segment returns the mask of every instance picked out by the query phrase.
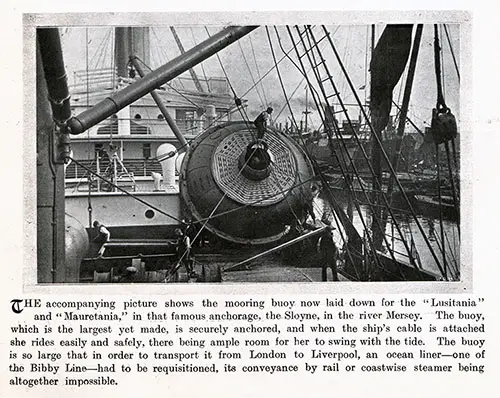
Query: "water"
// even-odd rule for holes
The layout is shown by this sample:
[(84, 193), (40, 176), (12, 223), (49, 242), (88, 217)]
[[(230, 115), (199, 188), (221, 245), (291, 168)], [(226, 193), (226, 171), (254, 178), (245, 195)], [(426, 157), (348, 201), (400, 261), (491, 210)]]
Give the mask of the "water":
[[(442, 276), (445, 269), (448, 280), (458, 280), (460, 273), (460, 246), (457, 221), (443, 220), (444, 243), (444, 256), (441, 241), (441, 225), (440, 220), (434, 217), (417, 213), (416, 220), (409, 212), (409, 208), (402, 203), (398, 203), (396, 207), (405, 211), (393, 211), (394, 219), (389, 216), (385, 231), (387, 235), (383, 245), (394, 253), (396, 259), (409, 262), (408, 248), (414, 257), (417, 255), (423, 269)], [(353, 223), (361, 237), (365, 236), (363, 223), (359, 213), (354, 206)], [(360, 205), (361, 214), (367, 226), (371, 227), (371, 211), (367, 205)], [(337, 192), (335, 196), (347, 210), (347, 194)], [(342, 244), (341, 232), (336, 230), (335, 237), (336, 242), (341, 248)], [(408, 247), (403, 243), (402, 239), (406, 240)], [(397, 229), (398, 224), (401, 232)]]

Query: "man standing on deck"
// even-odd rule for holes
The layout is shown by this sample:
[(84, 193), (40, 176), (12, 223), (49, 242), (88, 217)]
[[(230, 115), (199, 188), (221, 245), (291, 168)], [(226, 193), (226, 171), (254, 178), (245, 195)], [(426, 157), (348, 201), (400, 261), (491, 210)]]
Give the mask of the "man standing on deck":
[(269, 107), (266, 110), (259, 114), (259, 115), (254, 121), (254, 123), (257, 129), (257, 138), (258, 140), (262, 140), (264, 136), (267, 125), (267, 123), (272, 112), (273, 112), (273, 108)]
[(331, 213), (327, 211), (325, 202), (320, 196), (321, 191), (318, 185), (313, 184), (311, 188), (312, 198), (309, 204), (306, 209), (307, 216), (305, 223), (305, 228), (312, 230), (320, 228), (326, 224), (330, 224), (333, 220)]
[(100, 223), (100, 222), (96, 220), (93, 224), (94, 228), (96, 231), (96, 235), (92, 242), (94, 242), (101, 245), (97, 254), (98, 257), (102, 257), (104, 253), (105, 249), (105, 243), (109, 241), (110, 239), (110, 233), (105, 226)]
[(326, 203), (320, 196), (320, 188), (314, 183), (311, 188), (312, 197), (310, 205), (307, 210), (308, 214), (304, 227), (307, 229), (314, 230), (327, 226), (327, 227), (317, 242), (317, 251), (319, 254), (319, 260), (322, 267), (322, 281), (327, 281), (328, 279), (327, 272), (330, 267), (332, 271), (333, 281), (338, 281), (337, 268), (337, 264), (338, 250), (333, 237), (333, 232), (336, 228), (333, 224), (334, 220), (330, 210), (328, 211)]
[(333, 231), (335, 228), (333, 224), (329, 224), (327, 229), (324, 232), (318, 241), (318, 250), (320, 254), (320, 259), (322, 267), (322, 281), (328, 281), (328, 275), (327, 277), (328, 268), (331, 268), (332, 272), (332, 281), (338, 281), (337, 267), (337, 263), (338, 251), (335, 243), (333, 239)]
[(176, 256), (177, 264), (181, 264), (184, 265), (188, 274), (192, 279), (198, 277), (194, 271), (194, 258), (192, 254), (191, 239), (185, 234), (184, 234), (180, 228), (176, 228), (174, 232), (178, 239), (176, 249)]

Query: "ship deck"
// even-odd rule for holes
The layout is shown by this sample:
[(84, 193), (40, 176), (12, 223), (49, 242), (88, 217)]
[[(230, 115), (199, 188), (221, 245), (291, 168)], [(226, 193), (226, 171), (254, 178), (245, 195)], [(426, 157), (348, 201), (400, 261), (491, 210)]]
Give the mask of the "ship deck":
[[(315, 266), (297, 266), (285, 265), (277, 258), (261, 258), (252, 263), (240, 270), (236, 270), (224, 271), (238, 262), (238, 258), (229, 259), (227, 258), (204, 258), (201, 256), (197, 258), (195, 270), (199, 275), (201, 272), (202, 264), (210, 264), (213, 266), (219, 266), (223, 269), (222, 276), (222, 283), (261, 283), (265, 282), (276, 283), (300, 282), (304, 283), (313, 282), (321, 282), (321, 267)], [(339, 281), (350, 281), (339, 273)], [(331, 281), (331, 271), (328, 271), (328, 277)]]
[[(291, 283), (296, 282), (301, 283), (322, 282), (322, 268), (313, 264), (300, 264), (296, 266), (285, 262), (278, 256), (262, 257), (238, 269), (230, 269), (245, 258), (241, 255), (213, 254), (198, 254), (195, 259), (194, 270), (199, 278), (188, 278), (186, 270), (182, 265), (178, 270), (179, 277), (178, 282), (183, 283), (195, 283), (202, 282), (203, 269), (212, 276), (205, 283), (222, 283), (226, 284), (239, 283)], [(165, 281), (168, 269), (154, 269), (141, 265), (141, 259), (133, 260), (129, 257), (121, 257), (119, 261), (123, 261), (120, 266), (115, 262), (115, 258), (104, 258), (86, 259), (97, 261), (93, 264), (87, 262), (83, 269), (81, 282), (119, 282), (111, 275), (121, 275), (120, 269), (132, 265), (142, 268), (132, 279), (120, 282), (147, 283), (161, 283)], [(339, 281), (350, 281), (339, 272), (338, 275)], [(331, 271), (328, 271), (328, 280), (331, 281), (332, 277)]]

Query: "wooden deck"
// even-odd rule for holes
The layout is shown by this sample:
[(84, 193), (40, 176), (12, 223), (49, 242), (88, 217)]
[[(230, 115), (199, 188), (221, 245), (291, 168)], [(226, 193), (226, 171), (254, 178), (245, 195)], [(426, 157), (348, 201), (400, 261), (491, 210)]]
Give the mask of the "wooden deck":
[[(201, 273), (202, 264), (210, 263), (214, 265), (218, 265), (222, 267), (222, 283), (251, 283), (276, 282), (281, 283), (300, 282), (304, 283), (313, 282), (321, 282), (321, 268), (312, 266), (304, 267), (285, 265), (279, 259), (273, 258), (263, 258), (249, 264), (245, 269), (239, 270), (224, 271), (225, 268), (229, 268), (238, 261), (237, 257), (228, 261), (227, 258), (221, 259), (202, 259), (200, 258), (196, 265), (196, 272)], [(348, 281), (346, 278), (339, 274), (339, 281)], [(328, 276), (331, 281), (331, 272), (330, 270)]]

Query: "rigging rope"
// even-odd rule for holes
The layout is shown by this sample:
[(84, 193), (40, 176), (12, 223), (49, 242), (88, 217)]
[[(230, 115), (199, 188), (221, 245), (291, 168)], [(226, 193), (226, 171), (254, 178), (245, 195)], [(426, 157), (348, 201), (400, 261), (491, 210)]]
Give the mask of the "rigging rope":
[(257, 72), (258, 78), (260, 82), (262, 94), (263, 94), (265, 103), (267, 104), (268, 102), (264, 85), (263, 85), (259, 67), (257, 61), (255, 52), (252, 39), (251, 36), (248, 36), (250, 43), (253, 57)]
[[(201, 227), (197, 232), (193, 239), (193, 243), (205, 228), (208, 222), (212, 220), (216, 211), (223, 201), (227, 196), (227, 192), (224, 192), (224, 195), (220, 199), (211, 212)], [(186, 249), (179, 260), (176, 266), (171, 269), (169, 275), (172, 275), (181, 267), (183, 258), (187, 255), (189, 249)], [(258, 148), (254, 148), (251, 154), (245, 161), (242, 166), (238, 171), (236, 177), (240, 175), (243, 169), (245, 168), (257, 149)]]
[[(345, 68), (342, 62), (339, 58), (339, 56), (331, 39), (329, 38), (330, 43), (340, 65), (352, 90), (361, 109), (366, 118), (366, 113), (362, 107), (357, 94), (350, 80), (345, 71)], [(410, 251), (393, 213), (388, 202), (386, 197), (382, 195), (387, 208), (390, 212), (391, 216), (394, 221), (402, 240), (409, 254)], [(367, 156), (354, 128), (344, 106), (343, 101), (339, 98), (341, 106), (343, 107), (343, 110), (346, 115), (347, 119), (350, 124), (357, 142), (361, 149), (366, 160), (368, 160)], [(368, 166), (369, 166), (372, 173), (371, 165), (368, 161)], [(381, 230), (381, 227), (377, 219), (377, 224)], [(324, 31), (327, 32), (326, 27), (323, 26)], [(414, 215), (414, 212), (410, 205), (410, 209)], [(384, 240), (386, 240), (385, 233), (383, 233)], [(339, 137), (344, 144), (344, 142), (341, 136)], [(432, 247), (429, 247), (429, 250), (433, 251)], [(329, 76), (332, 83), (333, 84), (331, 76)], [(335, 92), (338, 93), (338, 90), (335, 89)], [(364, 191), (362, 184), (361, 187)], [(349, 158), (350, 158), (349, 154), (347, 151)], [(386, 155), (384, 151), (384, 155)], [(398, 183), (400, 185), (399, 180)]]
[(460, 82), (460, 73), (458, 65), (453, 48), (451, 42), (447, 27), (447, 25), (445, 24), (443, 24), (448, 43), (452, 57), (457, 75), (459, 84)]
[[(238, 45), (243, 57), (244, 62), (246, 66), (252, 81), (255, 86), (256, 84), (256, 83), (252, 73), (250, 67), (248, 63), (240, 41), (237, 41)], [(263, 98), (260, 92), (257, 88), (257, 85), (256, 87), (256, 91), (259, 98), (263, 107), (266, 107), (266, 103), (265, 103)]]
[[(169, 58), (168, 54), (167, 49), (163, 47), (163, 43), (157, 33), (155, 28), (151, 28), (151, 30), (156, 39), (158, 43), (157, 50), (158, 53), (162, 52), (164, 57), (168, 62)], [(183, 89), (185, 89), (184, 84), (181, 79), (177, 78), (179, 79), (174, 79), (175, 82), (179, 84), (182, 88)], [(162, 58), (161, 54), (159, 54), (160, 62), (161, 64), (161, 58)]]
[[(220, 57), (218, 52), (215, 54), (217, 58), (221, 68), (232, 92), (234, 97), (235, 103), (240, 114), (242, 118), (245, 122), (249, 123), (249, 119), (246, 113), (245, 109), (242, 105), (241, 97), (238, 97), (238, 96), (227, 74)], [(207, 27), (205, 25), (205, 29), (209, 37), (211, 37), (210, 33)], [(253, 139), (255, 139), (255, 134), (254, 136), (253, 130), (249, 131), (251, 132)]]
[[(268, 75), (286, 58), (288, 58), (296, 67), (296, 65), (293, 61), (289, 56), (289, 53), (296, 49), (292, 46), (289, 50), (285, 52), (282, 48), (282, 50), (284, 54), (276, 63), (275, 61), (275, 65), (266, 72), (257, 82), (257, 84), (259, 83)], [(242, 97), (246, 96), (255, 86), (256, 85), (252, 86), (249, 89), (243, 93)], [(340, 26), (334, 31), (333, 35), (336, 33)], [(280, 47), (282, 47), (281, 44), (280, 43)], [(297, 69), (299, 69), (298, 66)]]
[(441, 240), (443, 249), (443, 253), (444, 275), (446, 279), (447, 273), (447, 264), (446, 257), (444, 249), (445, 245), (444, 235), (443, 220), (443, 209), (442, 205), (441, 186), (440, 170), (439, 151), (439, 146), (436, 142), (435, 146), (436, 152), (437, 174), (438, 201), (439, 209), (439, 218), (441, 234)]
[[(363, 193), (366, 197), (367, 203), (371, 203), (360, 176), (349, 152), (344, 139), (334, 124), (334, 132), (343, 145), (344, 151), (340, 151), (343, 163), (339, 161), (339, 165), (348, 165), (344, 157), (347, 155), (356, 177), (358, 180)], [(347, 186), (354, 200), (355, 206), (363, 226), (364, 231), (368, 231), (368, 228), (359, 204), (356, 199), (354, 187), (353, 185), (349, 186), (350, 180), (341, 166), (341, 171)], [(372, 236), (368, 233), (367, 239), (374, 257), (377, 262), (379, 267), (383, 268), (381, 263), (376, 253), (376, 248), (374, 244)], [(322, 79), (317, 69), (313, 68), (315, 76), (317, 80), (324, 98), (328, 98), (321, 81)], [(307, 54), (310, 64), (318, 66), (322, 64), (326, 67), (324, 58), (321, 55), (321, 62), (317, 63), (313, 51), (312, 54)], [(341, 105), (343, 106), (342, 100), (338, 94), (338, 91), (328, 70), (327, 71), (330, 81)], [(306, 28), (308, 31), (307, 37), (310, 47), (312, 48), (311, 38), (309, 37), (309, 33), (315, 42), (314, 37), (312, 34), (312, 29)], [(317, 101), (313, 94), (313, 97), (318, 111), (321, 115), (322, 110), (319, 98)], [(337, 158), (337, 156), (333, 148), (333, 144), (329, 135), (329, 138), (332, 152)], [(300, 37), (304, 50), (308, 50), (302, 36)], [(304, 66), (297, 52), (302, 69), (304, 69)], [(387, 245), (388, 245), (387, 239), (384, 232), (382, 232)], [(294, 40), (289, 29), (289, 34), (292, 41)], [(382, 229), (377, 219), (377, 224), (380, 230)], [(296, 27), (297, 32), (300, 32), (298, 26)], [(312, 84), (308, 81), (309, 84), (312, 88)]]
[[(443, 97), (447, 96), (446, 95), (446, 88), (445, 75), (443, 72), (441, 75), (442, 79)], [(441, 63), (443, 70), (444, 72), (444, 53), (443, 51), (440, 51)], [(439, 31), (440, 39), (441, 44), (443, 41), (443, 31), (442, 27), (440, 27)], [(440, 49), (441, 50), (441, 46)]]
[[(110, 28), (103, 39), (93, 55), (92, 59), (93, 61), (96, 57), (98, 52), (99, 52), (94, 68), (98, 70), (101, 61), (108, 52), (107, 50), (110, 43), (111, 42), (110, 37), (112, 34), (112, 29), (114, 28)], [(104, 68), (104, 60), (102, 64)], [(89, 42), (88, 44), (87, 42), (87, 48), (88, 46)]]
[[(446, 105), (445, 100), (443, 86), (444, 74), (441, 68), (442, 57), (443, 55), (441, 49), (438, 29), (438, 25), (434, 24), (434, 46), (435, 70), (437, 86), (437, 103), (436, 107), (438, 115), (441, 114), (449, 115), (454, 118), (449, 109)], [(447, 157), (447, 161), (450, 178), (450, 182), (452, 189), (453, 200), (455, 208), (459, 215), (459, 205), (454, 180), (450, 155), (448, 140), (444, 140)], [(451, 138), (454, 154), (454, 162), (456, 167), (457, 163), (455, 149), (454, 138), (452, 135)], [(440, 167), (438, 154), (439, 148), (437, 141), (436, 144), (436, 153), (438, 172)], [(439, 199), (439, 203), (440, 209), (442, 200), (440, 190), (438, 191)], [(460, 235), (460, 227), (458, 221), (458, 231)], [(444, 240), (443, 245), (444, 247)]]
[[(209, 81), (209, 80), (205, 72), (205, 71), (203, 63), (202, 61), (199, 65), (201, 66), (202, 72), (204, 76), (208, 91), (210, 91), (210, 87), (208, 83)], [(191, 34), (193, 39), (194, 45), (197, 46), (198, 44), (192, 27), (190, 27)]]
[[(360, 180), (361, 187), (363, 191), (365, 194), (366, 196), (366, 192), (364, 190), (364, 188), (361, 181)], [(345, 147), (345, 144), (341, 136), (340, 138), (341, 140)], [(404, 238), (402, 235), (401, 231), (398, 231), (402, 237), (404, 242)], [(363, 216), (361, 214), (361, 219), (364, 220)], [(342, 169), (341, 170), (344, 174), (344, 178), (345, 178), (345, 174), (344, 173)], [(385, 240), (388, 245), (386, 237)], [(320, 80), (317, 75), (318, 81)], [(356, 176), (361, 180), (359, 177), (359, 175)], [(377, 258), (379, 257), (375, 256), (376, 259), (379, 259)], [(408, 250), (408, 246), (406, 244), (406, 246)], [(339, 162), (340, 166), (342, 163)], [(316, 70), (315, 73), (317, 76)], [(349, 154), (347, 151), (348, 156), (349, 156)], [(305, 46), (304, 44), (304, 48), (306, 48)], [(351, 162), (352, 164), (352, 160), (351, 158)], [(349, 185), (348, 188), (349, 189), (350, 189)], [(366, 230), (366, 226), (365, 224), (365, 228)], [(337, 133), (336, 129), (335, 132)], [(346, 147), (346, 152), (347, 150), (347, 148)], [(355, 167), (354, 163), (353, 166)], [(368, 197), (367, 200), (369, 201)], [(383, 234), (384, 236), (386, 235), (384, 234)], [(309, 59), (309, 54), (308, 57)], [(300, 61), (300, 56), (299, 59)], [(379, 227), (380, 229), (380, 224)]]
[[(411, 212), (414, 220), (417, 225), (436, 264), (442, 273), (444, 271), (437, 256), (424, 231), (408, 196), (403, 188), (389, 159), (386, 153), (383, 149), (383, 146), (381, 141), (377, 134), (375, 134), (372, 124), (369, 121), (367, 114), (351, 81), (343, 64), (332, 40), (329, 38), (330, 43), (340, 67), (348, 82), (350, 88), (353, 93), (370, 130), (380, 148), (382, 148), (381, 154), (387, 165), (391, 174), (392, 174), (399, 189), (402, 194), (407, 206)], [(352, 124), (350, 118), (345, 110), (344, 110), (347, 119), (352, 129)], [(390, 208), (385, 195), (381, 195), (388, 208)], [(353, 128), (354, 136), (359, 143), (359, 141), (356, 133)], [(366, 153), (361, 145), (363, 156), (366, 156)], [(326, 31), (326, 26), (322, 28)], [(395, 218), (391, 213), (391, 218)], [(371, 170), (372, 174), (373, 170)]]
[[(284, 94), (285, 100), (290, 112), (292, 119), (292, 121), (295, 125), (296, 129), (299, 129), (292, 109), (288, 98), (287, 97), (286, 92), (276, 59), (269, 32), (267, 26), (266, 28), (267, 35), (276, 69), (282, 90)], [(344, 243), (344, 247), (352, 263), (354, 264), (351, 253), (347, 244), (347, 240), (344, 235), (340, 226), (340, 223), (337, 217), (334, 217), (341, 238)], [(330, 189), (326, 181), (324, 176), (321, 172), (316, 162), (310, 155), (304, 142), (303, 141), (303, 137), (299, 135), (309, 159), (311, 159), (316, 166), (323, 184), (328, 190), (331, 196)], [(276, 33), (279, 41), (279, 35), (275, 26)], [(294, 48), (296, 51), (296, 47), (294, 43)], [(355, 268), (356, 272), (357, 272), (356, 266)], [(359, 273), (358, 275), (357, 275), (359, 280)]]
[[(168, 82), (164, 84), (166, 85), (171, 89), (177, 93), (187, 101), (191, 103), (194, 106), (198, 108), (202, 107), (194, 102), (179, 90), (174, 87), (173, 86), (170, 82)], [(138, 57), (136, 55), (136, 59), (146, 68), (147, 68), (150, 72), (154, 70), (142, 60)]]

